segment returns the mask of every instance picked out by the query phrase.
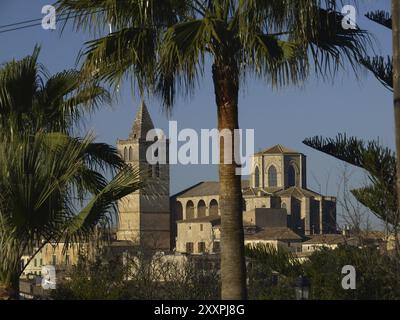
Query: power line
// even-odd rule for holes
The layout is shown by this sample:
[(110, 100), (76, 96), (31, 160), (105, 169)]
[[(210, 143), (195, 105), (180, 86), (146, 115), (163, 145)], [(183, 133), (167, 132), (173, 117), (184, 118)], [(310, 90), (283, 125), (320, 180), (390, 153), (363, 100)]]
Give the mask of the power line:
[[(41, 18), (34, 19), (13, 23), (9, 24), (0, 26), (0, 29), (16, 26), (20, 25), (24, 25), (22, 26), (8, 29), (4, 30), (0, 30), (0, 34), (9, 32), (13, 31), (42, 25), (42, 23), (43, 17)], [(85, 14), (79, 14), (70, 17), (68, 13), (60, 14), (61, 18), (58, 18), (57, 21), (65, 21), (69, 19), (87, 15), (97, 13), (104, 12), (104, 10), (94, 12)], [(26, 23), (35, 22), (40, 21), (41, 22), (25, 25)], [(67, 16), (65, 17), (62, 16)]]
[(9, 32), (13, 31), (27, 28), (31, 27), (38, 26), (42, 25), (41, 21), (40, 23), (37, 23), (24, 26), (13, 28), (12, 29), (0, 30), (0, 34), (3, 33)]
[[(40, 18), (39, 18), (28, 20), (18, 22), (5, 25), (0, 26), (0, 29), (8, 27), (12, 27), (18, 25), (34, 22), (38, 21), (42, 21), (43, 19), (43, 17), (42, 17)], [(61, 16), (69, 15), (69, 13), (64, 13), (59, 15), (59, 16), (63, 17)], [(98, 12), (93, 12), (96, 13)], [(100, 10), (99, 12), (101, 12)]]
[(39, 21), (43, 19), (41, 18), (36, 18), (38, 19), (34, 19), (18, 22), (0, 26), (0, 29), (8, 27), (13, 27), (11, 26), (19, 25), (32, 22)]

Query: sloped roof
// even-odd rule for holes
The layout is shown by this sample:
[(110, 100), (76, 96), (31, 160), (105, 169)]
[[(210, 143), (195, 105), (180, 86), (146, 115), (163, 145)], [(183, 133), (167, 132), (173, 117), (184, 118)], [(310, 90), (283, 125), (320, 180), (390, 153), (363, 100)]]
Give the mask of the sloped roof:
[[(173, 197), (187, 197), (204, 196), (219, 195), (219, 182), (217, 181), (203, 181), (192, 186), (172, 196)], [(249, 184), (249, 180), (242, 180), (242, 188), (247, 188)]]
[(295, 186), (276, 192), (276, 195), (279, 196), (285, 196), (304, 197), (310, 197), (321, 196), (320, 194), (310, 190), (297, 187), (298, 186)]
[(272, 195), (278, 191), (280, 191), (283, 189), (280, 187), (268, 187), (264, 188), (260, 187), (248, 187), (244, 188), (242, 185), (242, 190), (243, 196), (258, 196), (260, 191), (261, 193), (261, 195)]
[(297, 234), (289, 228), (285, 227), (274, 227), (270, 228), (266, 228), (253, 234), (246, 234), (245, 236), (245, 240), (298, 240), (302, 240), (301, 236)]
[(147, 109), (146, 104), (142, 101), (137, 112), (131, 131), (129, 137), (129, 139), (146, 139), (146, 136), (149, 130), (154, 129), (154, 126), (150, 115)]
[(265, 149), (257, 153), (256, 154), (256, 155), (265, 154), (300, 154), (298, 151), (294, 150), (280, 144), (278, 144), (271, 147)]
[(308, 244), (336, 244), (345, 243), (349, 241), (351, 241), (355, 238), (346, 238), (344, 235), (340, 234), (318, 234), (320, 235), (315, 235), (311, 236), (311, 239), (304, 242), (303, 244), (307, 245)]
[(203, 181), (192, 186), (172, 196), (175, 197), (187, 197), (200, 196), (219, 195), (219, 182), (215, 181)]
[(383, 240), (387, 238), (388, 236), (384, 231), (374, 230), (366, 230), (361, 232), (361, 236), (366, 239), (373, 240)]
[[(249, 180), (242, 180), (242, 188), (243, 196), (258, 196), (258, 192), (262, 191), (263, 194), (267, 195), (303, 197), (311, 197), (322, 196), (312, 190), (295, 187), (291, 187), (287, 189), (275, 188), (254, 188), (249, 186)], [(203, 181), (192, 186), (170, 197), (172, 198), (181, 197), (187, 197), (206, 196), (219, 195), (219, 181)]]

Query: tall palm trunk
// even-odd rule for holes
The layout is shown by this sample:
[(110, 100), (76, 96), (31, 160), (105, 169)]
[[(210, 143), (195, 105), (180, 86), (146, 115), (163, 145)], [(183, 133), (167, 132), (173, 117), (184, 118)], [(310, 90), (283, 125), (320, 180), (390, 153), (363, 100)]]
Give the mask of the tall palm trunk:
[[(393, 80), (394, 102), (395, 131), (396, 148), (397, 160), (397, 178), (396, 182), (397, 192), (397, 202), (398, 206), (397, 213), (399, 216), (400, 212), (400, 51), (400, 0), (392, 0), (392, 24), (393, 46)], [(397, 251), (399, 251), (399, 246), (398, 231), (399, 226), (395, 224), (395, 238)]]
[(221, 298), (226, 300), (229, 299), (246, 299), (246, 272), (244, 250), (244, 242), (242, 212), (242, 203), (241, 176), (236, 174), (236, 169), (238, 166), (235, 162), (233, 156), (235, 154), (234, 143), (234, 130), (238, 128), (238, 97), (239, 83), (238, 70), (236, 65), (216, 62), (213, 66), (213, 78), (218, 114), (218, 128), (221, 134), (226, 128), (231, 134), (232, 140), (231, 155), (232, 163), (224, 163), (224, 141), (220, 138), (220, 161), (219, 168), (221, 227), (221, 277), (222, 283)]

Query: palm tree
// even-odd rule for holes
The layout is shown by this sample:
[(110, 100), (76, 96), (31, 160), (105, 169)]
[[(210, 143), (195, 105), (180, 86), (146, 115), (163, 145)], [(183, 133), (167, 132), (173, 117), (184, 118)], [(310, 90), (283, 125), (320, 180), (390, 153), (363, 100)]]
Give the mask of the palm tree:
[[(36, 47), (33, 54), (19, 61), (12, 61), (0, 66), (0, 262), (0, 299), (18, 299), (19, 277), (22, 272), (19, 261), (25, 252), (32, 252), (50, 242), (59, 242), (62, 237), (67, 243), (87, 239), (99, 223), (110, 223), (115, 211), (115, 204), (117, 200), (138, 189), (142, 185), (135, 168), (126, 167), (114, 148), (105, 144), (94, 143), (92, 136), (88, 135), (84, 139), (72, 137), (69, 133), (87, 107), (92, 106), (107, 98), (107, 92), (95, 85), (79, 90), (78, 84), (79, 74), (74, 71), (67, 71), (48, 78), (37, 61), (39, 51)], [(107, 178), (107, 173), (112, 173), (112, 179)]]
[[(336, 12), (335, 1), (312, 0), (308, 1), (222, 0), (128, 0), (124, 1), (58, 0), (58, 12), (73, 16), (76, 29), (90, 30), (98, 38), (88, 43), (81, 56), (85, 58), (82, 69), (88, 78), (96, 77), (117, 86), (126, 75), (142, 90), (160, 95), (167, 109), (173, 106), (175, 96), (178, 90), (184, 93), (191, 93), (204, 73), (204, 68), (209, 60), (212, 64), (212, 73), (220, 132), (234, 132), (238, 127), (238, 94), (240, 86), (248, 75), (266, 79), (274, 86), (299, 83), (309, 74), (310, 60), (315, 61), (315, 70), (324, 75), (336, 71), (344, 55), (353, 64), (360, 56), (364, 56), (365, 34), (362, 30), (345, 30), (341, 28), (342, 15)], [(246, 297), (246, 283), (242, 219), (242, 202), (241, 179), (236, 170), (240, 165), (234, 161), (224, 161), (225, 151), (231, 156), (236, 153), (233, 143), (224, 150), (224, 143), (220, 143), (220, 164), (219, 168), (221, 217), (222, 221), (221, 250), (222, 299), (241, 299)], [(114, 32), (104, 36), (104, 25), (113, 25)]]
[[(393, 47), (393, 96), (394, 106), (395, 128), (396, 149), (397, 153), (397, 184), (396, 182), (397, 189), (397, 200), (398, 206), (400, 203), (400, 47), (400, 5), (399, 1), (392, 0), (392, 23), (393, 33), (392, 31), (393, 41), (392, 45)], [(400, 207), (398, 207), (399, 216), (400, 214)]]

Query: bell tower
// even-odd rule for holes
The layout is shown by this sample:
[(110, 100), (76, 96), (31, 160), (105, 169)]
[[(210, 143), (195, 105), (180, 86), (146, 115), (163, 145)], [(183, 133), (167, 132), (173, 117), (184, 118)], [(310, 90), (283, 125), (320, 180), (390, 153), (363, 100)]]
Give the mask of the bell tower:
[[(119, 220), (117, 234), (117, 240), (128, 240), (145, 248), (159, 250), (170, 250), (170, 215), (169, 186), (170, 182), (169, 173), (168, 148), (165, 150), (167, 159), (166, 163), (149, 164), (146, 157), (147, 150), (155, 141), (146, 141), (146, 136), (148, 132), (154, 128), (152, 120), (144, 102), (142, 101), (137, 112), (132, 129), (127, 140), (117, 140), (117, 150), (126, 163), (138, 169), (141, 179), (145, 184), (144, 188), (138, 190), (118, 201)], [(168, 146), (168, 141), (166, 141), (166, 146)]]

